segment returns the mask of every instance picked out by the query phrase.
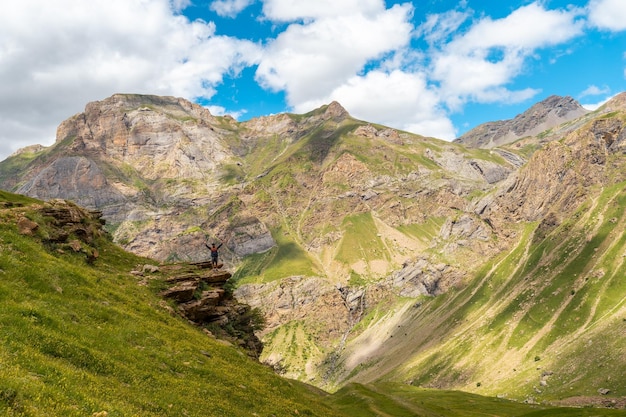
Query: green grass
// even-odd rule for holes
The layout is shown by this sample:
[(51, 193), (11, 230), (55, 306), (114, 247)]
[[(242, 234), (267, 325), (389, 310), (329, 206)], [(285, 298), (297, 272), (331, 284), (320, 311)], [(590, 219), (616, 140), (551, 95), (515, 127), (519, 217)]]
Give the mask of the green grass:
[(361, 260), (369, 261), (367, 260), (383, 259), (387, 260), (388, 256), (385, 251), (382, 239), (379, 237), (371, 212), (360, 214), (345, 217), (342, 226), (344, 229), (344, 235), (339, 247), (336, 259), (348, 265)]
[(129, 272), (137, 265), (148, 261), (122, 251), (104, 237), (95, 243), (101, 255), (93, 265), (88, 265), (82, 254), (65, 251), (61, 253), (53, 246), (45, 246), (38, 239), (20, 235), (5, 210), (0, 226), (0, 414), (8, 416), (88, 416), (106, 410), (109, 416), (227, 416), (271, 415), (284, 416), (300, 415), (329, 416), (342, 415), (322, 403), (319, 393), (299, 383), (279, 378), (268, 368), (260, 365), (235, 348), (218, 343), (163, 307), (163, 301), (155, 294), (158, 283), (144, 286)]
[(242, 264), (233, 277), (238, 285), (253, 282), (269, 282), (292, 276), (311, 276), (316, 275), (316, 268), (314, 262), (307, 254), (290, 236), (284, 229), (279, 229), (272, 233), (277, 246), (263, 253), (250, 255), (243, 259)]
[(503, 399), (487, 397), (455, 391), (426, 389), (403, 385), (382, 383), (368, 386), (359, 384), (351, 384), (343, 388), (333, 395), (327, 398), (328, 403), (354, 417), (439, 417), (444, 416), (475, 417), (494, 417), (569, 416), (585, 417), (598, 416), (625, 416), (626, 412), (618, 410), (579, 409), (522, 404)]
[(416, 238), (425, 243), (431, 242), (438, 234), (446, 219), (442, 217), (437, 217), (431, 216), (426, 219), (424, 223), (416, 223), (398, 226), (397, 229), (404, 234)]

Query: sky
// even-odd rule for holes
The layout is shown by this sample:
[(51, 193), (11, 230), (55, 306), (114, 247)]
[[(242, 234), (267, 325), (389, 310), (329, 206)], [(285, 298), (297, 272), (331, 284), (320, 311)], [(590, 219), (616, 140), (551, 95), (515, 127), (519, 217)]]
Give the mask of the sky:
[(0, 6), (0, 161), (24, 145), (53, 145), (58, 124), (83, 110), (87, 103), (104, 99), (116, 93), (137, 93), (182, 97), (207, 107), (215, 116), (228, 114), (241, 121), (284, 112), (305, 113), (335, 100), (355, 118), (449, 141), (484, 122), (511, 119), (550, 95), (571, 96), (592, 110), (626, 88), (626, 0), (539, 0), (535, 1), (433, 0), (182, 0), (3, 0)]

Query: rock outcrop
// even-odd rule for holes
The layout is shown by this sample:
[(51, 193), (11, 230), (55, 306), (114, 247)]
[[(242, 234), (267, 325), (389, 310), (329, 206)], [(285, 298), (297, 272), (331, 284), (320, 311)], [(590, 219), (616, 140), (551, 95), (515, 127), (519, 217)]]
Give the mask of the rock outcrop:
[[(204, 263), (160, 265), (153, 273), (160, 273), (169, 287), (160, 293), (164, 298), (173, 300), (176, 304), (178, 313), (196, 325), (201, 326), (209, 333), (221, 339), (228, 340), (246, 350), (251, 357), (258, 358), (262, 350), (262, 343), (255, 334), (263, 325), (261, 316), (254, 312), (250, 306), (238, 302), (224, 286), (231, 277), (230, 272), (214, 270), (208, 262)], [(144, 276), (144, 271), (135, 273)]]
[(70, 251), (83, 254), (87, 263), (94, 263), (99, 256), (98, 240), (102, 238), (109, 238), (108, 233), (102, 227), (105, 223), (101, 212), (85, 209), (69, 201), (54, 199), (40, 205), (34, 204), (30, 206), (29, 210), (35, 210), (44, 220), (34, 221), (21, 212), (19, 207), (12, 210), (12, 215), (17, 217), (16, 222), (19, 232), (24, 235), (36, 237), (58, 252)]

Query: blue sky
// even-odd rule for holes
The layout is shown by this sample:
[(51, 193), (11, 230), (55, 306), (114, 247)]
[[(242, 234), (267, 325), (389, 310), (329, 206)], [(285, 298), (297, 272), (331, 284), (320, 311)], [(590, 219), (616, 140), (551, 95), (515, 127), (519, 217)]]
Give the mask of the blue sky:
[(230, 114), (240, 120), (283, 112), (304, 113), (336, 99), (355, 117), (428, 136), (449, 140), (484, 122), (511, 118), (552, 94), (572, 96), (591, 110), (626, 88), (626, 0), (451, 1), (315, 0), (6, 0), (0, 10), (0, 160), (27, 144), (54, 144), (56, 127), (65, 119), (83, 110), (86, 104), (120, 92), (171, 95), (190, 99), (208, 107), (215, 115)]

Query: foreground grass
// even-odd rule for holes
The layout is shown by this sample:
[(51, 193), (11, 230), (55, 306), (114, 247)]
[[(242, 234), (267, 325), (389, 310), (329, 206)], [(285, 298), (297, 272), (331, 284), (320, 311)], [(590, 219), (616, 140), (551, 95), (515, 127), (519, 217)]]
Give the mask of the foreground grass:
[(442, 416), (477, 417), (497, 416), (502, 417), (531, 417), (548, 416), (561, 417), (622, 416), (626, 415), (626, 411), (584, 408), (561, 408), (519, 403), (497, 398), (487, 397), (456, 391), (425, 389), (405, 385), (387, 384), (370, 385), (350, 384), (327, 399), (328, 403), (354, 417), (438, 417)]
[(83, 254), (65, 251), (61, 253), (33, 238), (20, 235), (12, 222), (0, 221), (0, 414), (8, 416), (88, 416), (106, 411), (108, 416), (212, 416), (289, 415), (343, 416), (322, 403), (320, 393), (302, 384), (280, 378), (269, 369), (250, 359), (234, 347), (224, 345), (210, 338), (178, 317), (171, 315), (150, 286), (139, 285), (138, 279), (129, 273), (137, 265), (146, 261), (122, 251), (105, 239), (95, 243), (101, 253), (94, 265), (87, 265)]

